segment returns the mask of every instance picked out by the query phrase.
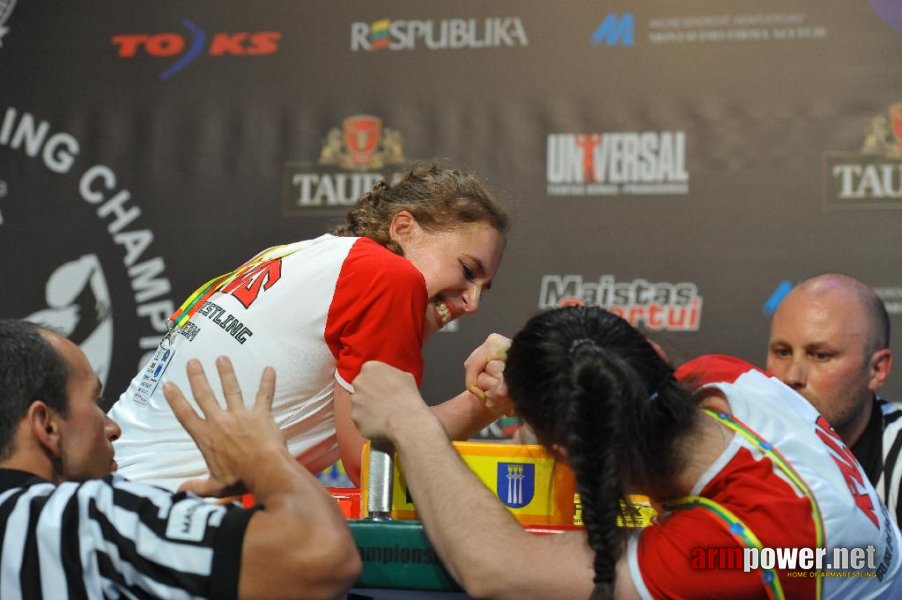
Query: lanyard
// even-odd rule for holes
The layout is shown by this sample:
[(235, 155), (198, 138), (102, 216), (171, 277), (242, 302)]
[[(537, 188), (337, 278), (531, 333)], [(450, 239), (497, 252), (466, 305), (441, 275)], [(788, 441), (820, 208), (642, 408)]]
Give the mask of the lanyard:
[[(818, 547), (824, 547), (824, 537), (823, 522), (819, 507), (809, 487), (792, 466), (774, 446), (730, 413), (703, 408), (704, 412), (721, 424), (748, 440), (770, 459), (773, 463), (795, 486), (803, 494), (809, 499), (812, 511), (812, 517), (815, 526), (816, 542)], [(760, 551), (763, 547), (759, 539), (741, 519), (722, 505), (713, 500), (698, 496), (686, 496), (666, 505), (668, 509), (680, 510), (698, 507), (706, 510), (724, 525), (728, 531), (742, 546), (755, 548)], [(775, 569), (762, 569), (762, 579), (769, 597), (778, 600), (785, 598), (778, 574)], [(816, 598), (820, 599), (822, 591), (822, 577), (816, 577)]]
[(231, 272), (215, 277), (202, 285), (189, 296), (182, 304), (169, 318), (171, 330), (182, 328), (208, 299), (215, 293), (262, 265), (285, 257), (299, 250), (291, 245), (281, 245), (264, 250)]

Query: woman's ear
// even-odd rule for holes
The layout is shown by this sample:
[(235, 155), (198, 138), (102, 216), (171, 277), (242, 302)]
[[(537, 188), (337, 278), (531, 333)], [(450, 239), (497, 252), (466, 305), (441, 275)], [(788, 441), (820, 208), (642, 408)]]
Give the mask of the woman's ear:
[(40, 400), (36, 400), (31, 403), (25, 417), (33, 436), (40, 444), (46, 448), (51, 455), (58, 456), (60, 452), (60, 414), (52, 410), (47, 404)]
[(415, 233), (419, 226), (414, 216), (408, 210), (401, 210), (393, 217), (389, 225), (389, 236), (391, 240), (402, 245), (408, 242)]

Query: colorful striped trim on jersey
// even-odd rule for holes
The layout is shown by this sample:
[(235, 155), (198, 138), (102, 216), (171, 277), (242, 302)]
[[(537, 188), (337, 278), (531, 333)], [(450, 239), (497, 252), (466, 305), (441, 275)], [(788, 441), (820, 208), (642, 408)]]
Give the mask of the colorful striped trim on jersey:
[(754, 444), (767, 456), (771, 459), (774, 463), (809, 500), (812, 510), (812, 518), (814, 522), (817, 547), (823, 547), (825, 538), (823, 520), (819, 506), (811, 490), (789, 461), (780, 453), (778, 449), (733, 415), (729, 413), (716, 411), (709, 409), (702, 409), (710, 416), (726, 427), (741, 435)]
[(195, 290), (177, 310), (170, 316), (169, 320), (173, 329), (178, 329), (184, 326), (204, 303), (215, 293), (225, 287), (238, 278), (265, 262), (283, 258), (299, 250), (299, 248), (293, 248), (289, 245), (280, 245), (264, 250), (231, 272), (213, 278)]
[[(718, 520), (724, 523), (729, 533), (743, 547), (755, 548), (760, 552), (764, 546), (750, 528), (737, 516), (721, 504), (711, 499), (699, 496), (687, 496), (665, 505), (670, 510), (682, 510), (699, 507), (705, 509), (715, 516)], [(762, 580), (767, 591), (768, 597), (774, 600), (784, 600), (785, 598), (779, 576), (775, 570), (761, 567)]]
[[(797, 490), (808, 498), (812, 511), (812, 519), (815, 527), (816, 547), (824, 547), (825, 541), (823, 521), (819, 505), (807, 484), (780, 452), (770, 443), (732, 414), (707, 408), (702, 410), (719, 423), (743, 437), (757, 447), (793, 483)], [(762, 546), (755, 535), (737, 516), (715, 501), (697, 496), (688, 496), (667, 504), (668, 508), (679, 510), (699, 506), (704, 507), (724, 523), (731, 535), (743, 545), (761, 550)], [(762, 579), (768, 591), (769, 597), (777, 599), (784, 598), (778, 575), (775, 571), (763, 569)], [(822, 577), (816, 577), (816, 598), (820, 599), (822, 594)]]

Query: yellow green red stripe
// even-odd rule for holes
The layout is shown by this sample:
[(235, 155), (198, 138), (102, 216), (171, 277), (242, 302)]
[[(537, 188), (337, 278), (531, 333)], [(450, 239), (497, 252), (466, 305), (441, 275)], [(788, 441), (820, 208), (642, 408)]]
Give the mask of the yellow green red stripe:
[[(785, 474), (801, 493), (807, 497), (810, 503), (815, 531), (816, 546), (820, 548), (825, 547), (825, 536), (822, 515), (817, 502), (809, 487), (785, 457), (780, 453), (778, 449), (743, 422), (730, 413), (705, 408), (703, 411), (723, 425), (737, 433), (757, 446)], [(822, 590), (822, 577), (816, 577), (816, 598), (821, 598)]]

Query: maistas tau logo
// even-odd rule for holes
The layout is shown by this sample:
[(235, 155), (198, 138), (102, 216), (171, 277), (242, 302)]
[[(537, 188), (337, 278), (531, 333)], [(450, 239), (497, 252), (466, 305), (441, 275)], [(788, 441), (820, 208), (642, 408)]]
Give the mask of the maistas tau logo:
[(238, 32), (220, 32), (210, 34), (190, 20), (185, 19), (182, 23), (188, 34), (171, 32), (149, 33), (130, 33), (113, 35), (111, 40), (120, 58), (129, 59), (140, 57), (148, 57), (172, 59), (172, 63), (158, 76), (162, 80), (168, 79), (186, 67), (200, 56), (204, 54), (215, 58), (227, 56), (259, 56), (276, 53), (282, 33), (278, 31)]
[(902, 101), (889, 106), (885, 113), (873, 117), (865, 134), (861, 149), (857, 152), (830, 152), (825, 155), (826, 204), (827, 208), (902, 208)]
[(286, 162), (284, 181), (284, 212), (290, 215), (319, 214), (342, 214), (379, 181), (393, 179), (398, 169), (402, 169), (406, 163), (403, 140), (399, 131), (384, 126), (381, 118), (370, 115), (354, 115), (343, 119), (341, 126), (331, 129), (322, 142), (317, 163)]

